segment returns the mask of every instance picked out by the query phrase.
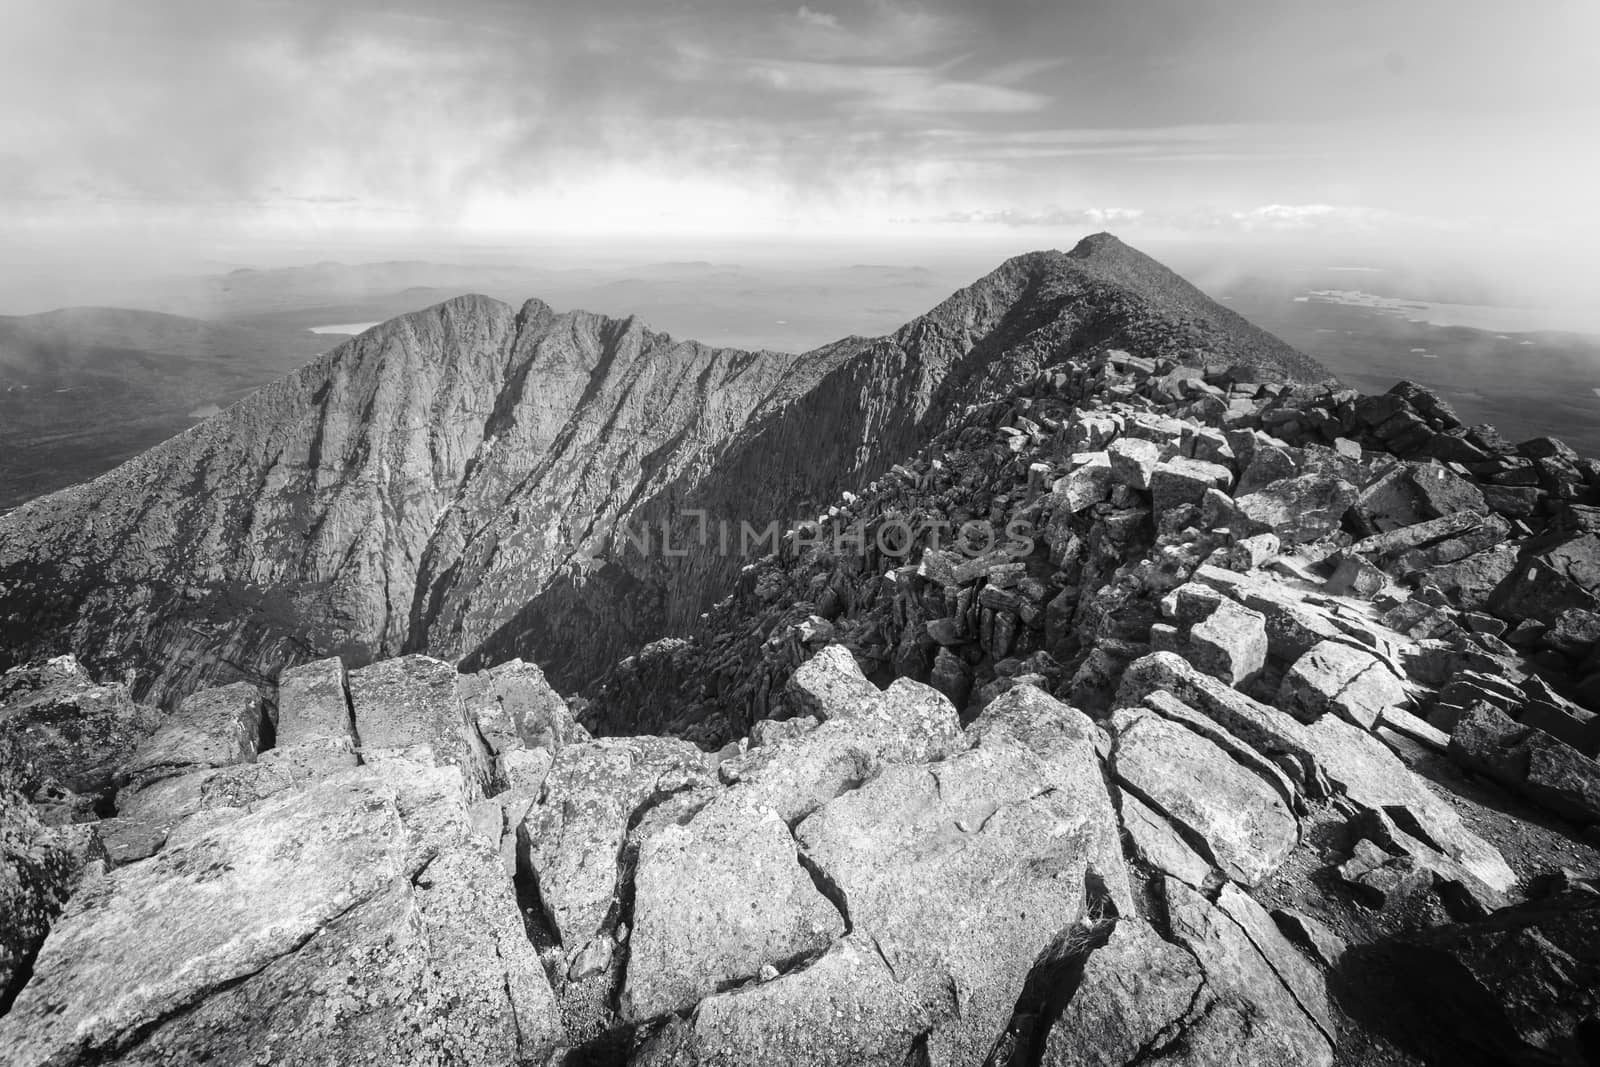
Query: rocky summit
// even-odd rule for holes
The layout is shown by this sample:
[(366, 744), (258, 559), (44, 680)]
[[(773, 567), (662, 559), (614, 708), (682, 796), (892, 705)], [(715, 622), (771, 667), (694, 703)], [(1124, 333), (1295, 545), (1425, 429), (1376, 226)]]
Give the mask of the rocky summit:
[(1193, 1065), (1597, 1064), (1600, 1042), (1600, 464), (1547, 437), (1513, 444), (1411, 383), (1363, 396), (1104, 234), (1068, 252), (1021, 256), (886, 339), (851, 339), (804, 356), (712, 350), (608, 319), (466, 298), (390, 322), (95, 482), (30, 503), (0, 520), (0, 606), (7, 663), (0, 693), (0, 1059), (9, 1064)]

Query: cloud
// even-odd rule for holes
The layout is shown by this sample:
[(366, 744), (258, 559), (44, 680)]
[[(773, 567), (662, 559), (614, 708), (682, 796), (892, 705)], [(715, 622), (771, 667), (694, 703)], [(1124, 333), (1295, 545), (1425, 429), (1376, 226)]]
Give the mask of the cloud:
[(807, 25), (830, 30), (840, 30), (840, 22), (837, 16), (833, 14), (814, 10), (806, 6), (802, 5), (794, 16), (801, 22)]
[(1366, 206), (1321, 204), (1267, 204), (1241, 209), (1155, 209), (1124, 207), (1049, 207), (1035, 210), (1013, 209), (953, 211), (937, 216), (906, 221), (944, 225), (1040, 230), (1078, 230), (1087, 226), (1202, 234), (1313, 234), (1345, 236), (1378, 232), (1452, 231), (1459, 227), (1449, 220), (1409, 215)]
[[(1590, 35), (1569, 15), (1534, 18), (1479, 0), (1338, 8), (1244, 0), (1217, 9), (1182, 0), (1047, 2), (1032, 0), (827, 0), (770, 7), (741, 0), (588, 0), (584, 5), (473, 0), (265, 0), (231, 5), (192, 0), (58, 0), (13, 6), (0, 46), (0, 225), (99, 224), (118, 213), (149, 228), (180, 216), (288, 219), (286, 227), (346, 219), (357, 225), (495, 226), (503, 218), (648, 232), (655, 225), (857, 231), (866, 223), (973, 216), (969, 226), (1101, 225), (1092, 214), (1136, 204), (1140, 227), (1162, 223), (1232, 233), (1305, 233), (1382, 226), (1393, 217), (1480, 218), (1500, 236), (1537, 223), (1562, 237), (1597, 230), (1598, 153), (1574, 132), (1600, 123), (1591, 65), (1576, 61)], [(1387, 54), (1407, 56), (1405, 79), (1383, 75)]]
[(1086, 207), (1082, 208), (1050, 208), (1034, 211), (1010, 209), (961, 211), (949, 213), (922, 221), (944, 224), (974, 225), (1034, 229), (1079, 228), (1086, 226), (1100, 228), (1110, 225), (1138, 223), (1146, 214), (1143, 209), (1112, 207)]
[(847, 97), (851, 107), (881, 112), (908, 112), (943, 115), (1036, 112), (1047, 106), (1050, 98), (1044, 94), (1001, 86), (947, 78), (939, 67), (770, 60), (752, 62), (745, 67), (746, 77), (779, 92)]

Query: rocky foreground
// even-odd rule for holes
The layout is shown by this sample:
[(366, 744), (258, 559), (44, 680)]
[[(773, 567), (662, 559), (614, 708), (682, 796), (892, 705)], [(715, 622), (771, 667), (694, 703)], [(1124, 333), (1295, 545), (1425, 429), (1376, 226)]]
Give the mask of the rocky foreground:
[[(9, 672), (0, 687), (0, 756), (19, 789), (5, 803), (0, 1042), (7, 1063), (1138, 1064), (1595, 1063), (1600, 1036), (1600, 719), (1600, 466), (1547, 439), (1511, 446), (1413, 386), (1366, 398), (1320, 386), (1276, 386), (1107, 349), (970, 410), (933, 442), (756, 561), (689, 637), (658, 643), (620, 664), (593, 701), (570, 704), (520, 660), (472, 673), (418, 654), (348, 670), (334, 657), (285, 669), (273, 685), (202, 689), (163, 716), (64, 657)], [(988, 552), (929, 532), (931, 518), (1030, 532)]]

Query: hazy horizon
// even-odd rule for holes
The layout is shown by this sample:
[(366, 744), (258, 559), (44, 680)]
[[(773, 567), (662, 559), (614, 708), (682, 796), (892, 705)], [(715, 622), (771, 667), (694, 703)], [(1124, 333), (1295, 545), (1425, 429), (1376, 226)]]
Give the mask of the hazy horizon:
[(1398, 5), (1148, 4), (866, 0), (812, 5), (693, 0), (668, 6), (616, 0), (584, 5), (424, 2), (319, 4), (274, 0), (228, 5), (65, 0), (6, 4), (8, 33), (0, 44), (0, 311), (89, 303), (133, 280), (322, 262), (489, 260), (542, 269), (620, 267), (693, 258), (742, 263), (930, 265), (974, 276), (1022, 250), (1070, 246), (1086, 233), (1108, 229), (1200, 281), (1274, 267), (1381, 266), (1473, 294), (1471, 302), (1555, 307), (1585, 304), (1600, 281), (1600, 210), (1591, 193), (1600, 182), (1600, 7), (1564, 0), (1516, 10), (1482, 1)]

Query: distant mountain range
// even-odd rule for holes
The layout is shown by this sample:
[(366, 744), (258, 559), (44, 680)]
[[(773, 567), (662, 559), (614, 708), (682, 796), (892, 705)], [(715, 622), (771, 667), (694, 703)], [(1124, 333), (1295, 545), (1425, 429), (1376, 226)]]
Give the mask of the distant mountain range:
[[(140, 696), (163, 703), (216, 681), (272, 679), (285, 665), (336, 652), (357, 663), (413, 649), (480, 663), (519, 653), (537, 658), (560, 685), (578, 683), (642, 642), (687, 626), (742, 564), (693, 536), (704, 520), (755, 526), (789, 521), (880, 474), (967, 413), (1053, 366), (1124, 347), (1196, 366), (1240, 364), (1240, 374), (1265, 381), (1329, 379), (1327, 370), (1107, 234), (1072, 249), (1019, 256), (885, 338), (848, 338), (804, 355), (713, 348), (656, 334), (637, 322), (465, 296), (383, 324), (94, 481), (29, 503), (0, 519), (0, 666), (73, 646), (102, 674), (136, 671)], [(686, 554), (624, 553), (628, 530), (667, 529)]]

